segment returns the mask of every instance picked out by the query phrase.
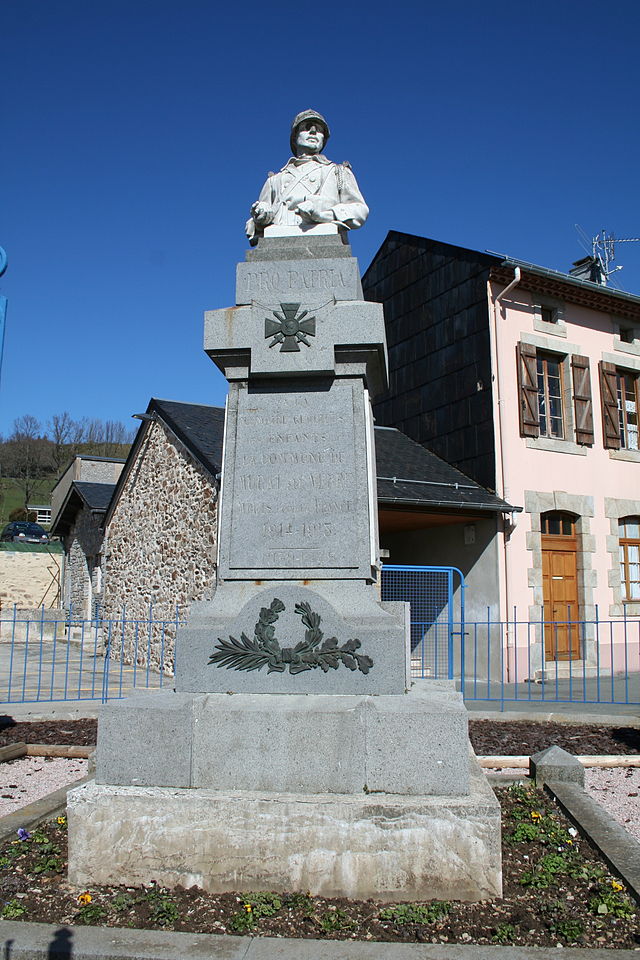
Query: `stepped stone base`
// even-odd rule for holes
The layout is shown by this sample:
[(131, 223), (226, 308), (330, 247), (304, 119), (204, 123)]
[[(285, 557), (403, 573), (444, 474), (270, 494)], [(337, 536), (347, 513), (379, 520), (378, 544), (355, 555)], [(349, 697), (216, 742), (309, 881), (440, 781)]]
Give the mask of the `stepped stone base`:
[(473, 756), (468, 796), (401, 796), (389, 794), (280, 794), (260, 792), (99, 785), (93, 782), (74, 789), (68, 795), (69, 850), (69, 882), (74, 885), (158, 883), (168, 887), (196, 885), (210, 892), (271, 890), (310, 891), (313, 895), (392, 900), (456, 899), (477, 900), (501, 896), (500, 808)]
[(96, 782), (116, 786), (198, 788), (228, 791), (267, 791), (271, 793), (348, 794), (362, 795), (364, 791), (421, 796), (466, 795), (469, 791), (468, 754), (468, 716), (460, 694), (454, 691), (450, 682), (432, 681), (428, 689), (417, 689), (398, 696), (160, 693), (152, 697), (142, 695), (103, 706), (100, 716), (96, 764)]

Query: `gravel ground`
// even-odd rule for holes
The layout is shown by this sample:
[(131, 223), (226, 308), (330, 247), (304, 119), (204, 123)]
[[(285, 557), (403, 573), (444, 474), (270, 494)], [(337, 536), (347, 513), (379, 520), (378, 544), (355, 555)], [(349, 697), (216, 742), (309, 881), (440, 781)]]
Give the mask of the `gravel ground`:
[(26, 757), (0, 764), (0, 816), (4, 816), (45, 796), (76, 780), (86, 776), (88, 761), (84, 760), (60, 758)]
[(585, 788), (590, 796), (600, 803), (614, 819), (622, 825), (640, 843), (640, 768), (585, 768)]

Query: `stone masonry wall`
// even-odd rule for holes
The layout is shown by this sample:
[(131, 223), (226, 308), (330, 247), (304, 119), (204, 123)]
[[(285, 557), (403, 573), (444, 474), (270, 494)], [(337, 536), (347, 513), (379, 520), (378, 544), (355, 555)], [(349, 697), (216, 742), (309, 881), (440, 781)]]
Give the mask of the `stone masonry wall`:
[(94, 569), (99, 562), (103, 538), (100, 522), (103, 515), (94, 515), (88, 507), (84, 507), (78, 514), (75, 522), (65, 540), (65, 550), (67, 557), (65, 572), (64, 599), (67, 606), (72, 604), (74, 619), (89, 619), (94, 615), (95, 605), (100, 599), (100, 593), (94, 590)]
[[(165, 425), (155, 420), (149, 427), (122, 490), (106, 533), (104, 549), (104, 577), (103, 618), (120, 618), (125, 604), (125, 621), (139, 620), (138, 629), (131, 622), (124, 630), (124, 651), (120, 644), (121, 630), (113, 632), (112, 656), (130, 663), (147, 664), (172, 673), (175, 635), (176, 603), (179, 608), (179, 620), (186, 620), (191, 602), (212, 596), (215, 586), (217, 488), (215, 483)], [(150, 604), (153, 604), (153, 628), (148, 625)]]

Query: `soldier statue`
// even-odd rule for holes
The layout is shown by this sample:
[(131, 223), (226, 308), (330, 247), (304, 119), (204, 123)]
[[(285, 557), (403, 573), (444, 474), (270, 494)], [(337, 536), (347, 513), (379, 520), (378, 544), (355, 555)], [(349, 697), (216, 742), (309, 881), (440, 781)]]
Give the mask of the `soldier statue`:
[(254, 246), (263, 235), (265, 228), (271, 226), (291, 227), (291, 231), (278, 231), (293, 234), (304, 232), (317, 224), (334, 224), (336, 228), (353, 229), (363, 226), (369, 211), (348, 162), (335, 164), (321, 153), (330, 136), (329, 126), (323, 116), (311, 108), (298, 114), (292, 123), (290, 141), (293, 156), (279, 172), (269, 174), (258, 200), (251, 206), (251, 216), (246, 225), (247, 235)]

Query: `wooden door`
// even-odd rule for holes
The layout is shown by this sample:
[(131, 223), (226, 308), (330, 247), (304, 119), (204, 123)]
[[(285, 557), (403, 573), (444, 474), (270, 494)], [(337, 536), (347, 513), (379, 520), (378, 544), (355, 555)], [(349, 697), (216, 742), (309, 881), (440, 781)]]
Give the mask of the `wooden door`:
[(572, 536), (566, 533), (557, 535), (543, 533), (542, 540), (543, 599), (544, 603), (545, 639), (545, 655), (546, 661), (580, 659), (580, 644), (579, 613), (577, 583), (577, 545), (573, 523), (571, 523)]

